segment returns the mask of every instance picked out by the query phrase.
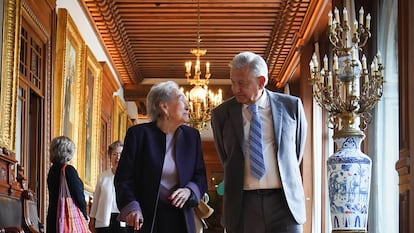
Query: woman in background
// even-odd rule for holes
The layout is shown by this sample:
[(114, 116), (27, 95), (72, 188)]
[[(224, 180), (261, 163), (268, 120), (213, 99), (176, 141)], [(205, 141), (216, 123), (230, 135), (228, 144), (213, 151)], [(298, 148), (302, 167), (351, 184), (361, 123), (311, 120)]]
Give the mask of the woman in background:
[(90, 218), (89, 227), (92, 232), (101, 233), (126, 233), (126, 226), (121, 226), (121, 222), (116, 219), (118, 215), (119, 211), (117, 207), (115, 198), (114, 177), (115, 172), (118, 166), (119, 159), (123, 148), (123, 143), (119, 141), (115, 141), (109, 146), (108, 151), (109, 159), (110, 157), (111, 167), (100, 174), (96, 185), (93, 197), (94, 197), (90, 213)]
[(47, 222), (46, 233), (52, 233), (57, 232), (57, 228), (56, 224), (57, 220), (57, 211), (60, 181), (61, 170), (64, 165), (68, 164), (65, 169), (65, 174), (69, 190), (72, 198), (77, 206), (81, 211), (86, 219), (88, 219), (86, 208), (86, 203), (84, 193), (84, 185), (75, 168), (69, 164), (75, 154), (76, 148), (74, 143), (67, 136), (60, 136), (53, 139), (50, 145), (50, 160), (52, 164), (48, 173), (47, 182), (49, 194), (49, 203), (47, 215)]

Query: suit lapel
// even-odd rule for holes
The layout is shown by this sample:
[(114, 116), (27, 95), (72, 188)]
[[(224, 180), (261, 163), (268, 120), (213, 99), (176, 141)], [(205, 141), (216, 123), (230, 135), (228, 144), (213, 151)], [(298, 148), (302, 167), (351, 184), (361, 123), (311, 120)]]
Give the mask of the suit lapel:
[(267, 94), (268, 94), (271, 107), (271, 109), (274, 125), (273, 124), (274, 129), (274, 133), (276, 145), (276, 150), (277, 152), (280, 144), (282, 125), (282, 119), (283, 107), (279, 101), (278, 100), (278, 96), (275, 94), (271, 92), (266, 90)]
[(242, 104), (238, 103), (234, 98), (233, 100), (233, 104), (232, 104), (230, 109), (229, 110), (229, 119), (231, 122), (235, 133), (240, 144), (241, 148), (243, 148), (244, 141), (243, 125), (242, 108)]

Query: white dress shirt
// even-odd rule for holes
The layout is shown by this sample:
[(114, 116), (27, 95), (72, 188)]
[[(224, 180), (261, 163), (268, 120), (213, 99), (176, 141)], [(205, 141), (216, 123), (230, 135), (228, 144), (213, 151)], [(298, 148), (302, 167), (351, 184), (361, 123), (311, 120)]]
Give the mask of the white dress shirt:
[(111, 169), (107, 169), (99, 175), (95, 190), (93, 197), (94, 197), (90, 213), (90, 216), (96, 219), (95, 224), (95, 228), (109, 227), (111, 215), (111, 213), (119, 213), (116, 203), (115, 197), (114, 179), (114, 175)]
[(261, 189), (268, 189), (281, 188), (281, 183), (277, 159), (277, 153), (275, 143), (274, 129), (269, 99), (265, 90), (262, 96), (257, 100), (258, 110), (260, 116), (262, 128), (263, 151), (263, 155), (266, 171), (263, 177), (259, 180), (251, 174), (250, 169), (249, 141), (250, 123), (252, 119), (252, 115), (247, 105), (244, 105), (242, 110), (243, 120), (244, 140), (245, 142), (244, 146), (245, 162), (244, 170), (245, 168), (244, 185), (244, 190)]

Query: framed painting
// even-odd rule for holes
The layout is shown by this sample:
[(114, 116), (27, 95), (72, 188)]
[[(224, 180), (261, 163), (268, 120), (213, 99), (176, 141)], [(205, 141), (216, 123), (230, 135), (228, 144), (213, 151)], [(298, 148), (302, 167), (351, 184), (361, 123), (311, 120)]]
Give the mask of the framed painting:
[(81, 117), (84, 122), (81, 135), (82, 135), (83, 148), (82, 151), (84, 151), (83, 156), (80, 160), (78, 165), (80, 174), (84, 181), (86, 190), (93, 191), (94, 185), (96, 183), (98, 171), (100, 132), (101, 108), (102, 71), (102, 67), (93, 54), (89, 47), (86, 47), (86, 58), (85, 75), (82, 80), (83, 86), (82, 92), (83, 92), (81, 100), (83, 108), (81, 111), (83, 113)]
[(0, 46), (1, 58), (0, 69), (1, 67), (0, 88), (0, 110), (1, 114), (0, 121), (0, 149), (3, 148), (13, 151), (15, 150), (15, 117), (17, 98), (18, 65), (20, 26), (20, 18), (21, 0), (5, 0), (0, 2), (0, 26), (2, 30), (0, 30), (1, 35), (0, 39), (2, 46)]
[(126, 108), (119, 96), (115, 96), (114, 103), (113, 125), (114, 130), (113, 131), (113, 141), (114, 141), (118, 140), (123, 141), (126, 133), (127, 121), (127, 113)]
[[(54, 129), (53, 131), (54, 137), (64, 135), (72, 139), (77, 147), (77, 155), (81, 155), (83, 151), (81, 150), (79, 134), (81, 119), (80, 111), (81, 97), (81, 81), (84, 76), (85, 70), (84, 55), (85, 57), (85, 44), (76, 26), (66, 9), (60, 8), (58, 12), (55, 65), (54, 82), (54, 100), (53, 113)], [(80, 156), (75, 156), (73, 164), (77, 164), (77, 158)]]

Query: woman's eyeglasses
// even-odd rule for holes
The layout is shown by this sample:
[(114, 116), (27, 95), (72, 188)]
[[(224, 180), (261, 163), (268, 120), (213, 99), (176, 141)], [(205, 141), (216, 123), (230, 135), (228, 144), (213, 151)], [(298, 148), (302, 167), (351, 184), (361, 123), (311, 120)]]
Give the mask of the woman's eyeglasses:
[(118, 158), (121, 156), (121, 152), (114, 152), (110, 155), (113, 157), (118, 157)]

